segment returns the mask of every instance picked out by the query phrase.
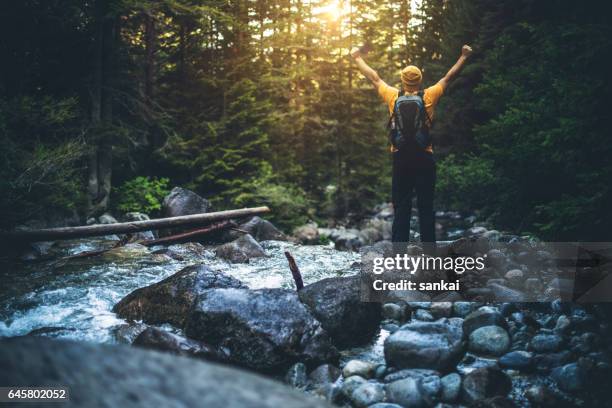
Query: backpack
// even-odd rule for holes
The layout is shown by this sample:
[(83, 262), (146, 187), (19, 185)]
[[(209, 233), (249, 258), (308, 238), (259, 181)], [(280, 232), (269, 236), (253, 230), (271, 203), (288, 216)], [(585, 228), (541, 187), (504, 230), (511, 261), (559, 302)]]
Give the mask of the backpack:
[(389, 135), (390, 141), (395, 149), (400, 150), (410, 147), (416, 147), (421, 150), (426, 149), (431, 143), (431, 138), (429, 132), (431, 125), (431, 120), (426, 110), (423, 97), (424, 93), (420, 91), (415, 95), (401, 95), (401, 90), (396, 100), (393, 111), (389, 120)]

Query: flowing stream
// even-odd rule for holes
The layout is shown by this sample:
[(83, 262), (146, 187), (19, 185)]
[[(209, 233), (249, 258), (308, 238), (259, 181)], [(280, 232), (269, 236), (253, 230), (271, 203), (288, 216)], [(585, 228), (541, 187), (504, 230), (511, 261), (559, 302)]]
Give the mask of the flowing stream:
[(67, 241), (55, 244), (52, 249), (54, 259), (44, 262), (14, 263), (2, 264), (0, 274), (0, 337), (9, 337), (33, 334), (105, 343), (115, 343), (114, 330), (126, 322), (111, 311), (112, 307), (126, 295), (134, 290), (162, 280), (188, 265), (199, 263), (204, 263), (215, 269), (236, 277), (252, 288), (294, 288), (292, 278), (284, 253), (286, 250), (291, 252), (301, 270), (305, 285), (327, 277), (353, 274), (358, 271), (352, 265), (360, 258), (357, 253), (337, 251), (329, 246), (302, 246), (286, 242), (268, 241), (262, 243), (269, 257), (253, 259), (248, 264), (231, 264), (216, 257), (211, 249), (195, 244), (184, 244), (165, 247), (146, 248), (139, 245), (128, 245), (94, 257), (66, 259), (62, 257), (102, 248), (111, 247), (117, 240), (108, 239), (91, 239)]

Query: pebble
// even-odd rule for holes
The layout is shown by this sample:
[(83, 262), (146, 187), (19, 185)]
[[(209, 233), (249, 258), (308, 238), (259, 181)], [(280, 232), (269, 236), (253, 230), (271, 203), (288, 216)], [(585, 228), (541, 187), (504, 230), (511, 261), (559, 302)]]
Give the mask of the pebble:
[(456, 373), (451, 373), (441, 378), (441, 394), (440, 399), (444, 402), (454, 402), (459, 396), (461, 388), (461, 376)]
[(428, 311), (424, 309), (417, 309), (414, 315), (414, 318), (418, 320), (430, 322), (435, 320), (431, 313)]
[(520, 370), (524, 370), (528, 369), (532, 366), (533, 362), (533, 354), (527, 351), (518, 350), (520, 351), (513, 351), (506, 354), (499, 358), (498, 362), (501, 368), (506, 368)]
[(359, 360), (351, 360), (342, 368), (342, 375), (346, 378), (353, 376), (359, 376), (365, 378), (372, 378), (374, 375), (376, 369), (376, 365), (372, 363)]
[(561, 336), (553, 334), (541, 334), (535, 336), (532, 338), (529, 346), (530, 350), (537, 352), (543, 353), (550, 352), (556, 352), (562, 347), (563, 343), (563, 339)]
[(350, 400), (356, 408), (365, 408), (376, 403), (382, 402), (385, 398), (385, 393), (384, 389), (382, 385), (377, 383), (371, 383), (367, 382), (359, 386), (354, 390), (350, 396)]

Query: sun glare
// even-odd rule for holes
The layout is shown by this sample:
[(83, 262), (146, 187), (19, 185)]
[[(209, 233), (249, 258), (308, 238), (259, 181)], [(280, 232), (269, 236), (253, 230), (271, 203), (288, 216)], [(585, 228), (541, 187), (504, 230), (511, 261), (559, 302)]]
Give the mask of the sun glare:
[(342, 17), (350, 12), (349, 7), (348, 1), (338, 0), (332, 0), (323, 6), (317, 7), (316, 13), (330, 20), (335, 21), (340, 20)]

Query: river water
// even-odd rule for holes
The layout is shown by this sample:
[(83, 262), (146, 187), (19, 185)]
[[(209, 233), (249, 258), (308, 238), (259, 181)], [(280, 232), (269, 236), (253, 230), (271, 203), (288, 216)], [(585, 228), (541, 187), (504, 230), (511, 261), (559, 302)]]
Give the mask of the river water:
[(248, 264), (231, 264), (216, 257), (211, 249), (195, 244), (189, 244), (148, 248), (133, 244), (114, 249), (100, 256), (65, 260), (66, 256), (77, 254), (81, 252), (110, 247), (116, 242), (115, 236), (111, 239), (92, 239), (67, 241), (55, 244), (52, 250), (55, 259), (44, 262), (5, 263), (0, 266), (0, 337), (11, 337), (32, 334), (104, 343), (115, 343), (114, 331), (126, 322), (111, 311), (112, 307), (126, 295), (134, 290), (162, 280), (188, 265), (202, 263), (239, 279), (252, 288), (294, 288), (284, 251), (290, 251), (301, 270), (305, 285), (327, 277), (349, 275), (359, 272), (353, 265), (359, 258), (358, 253), (337, 251), (329, 246), (303, 246), (286, 242), (268, 241), (261, 243), (269, 257), (252, 259)]

